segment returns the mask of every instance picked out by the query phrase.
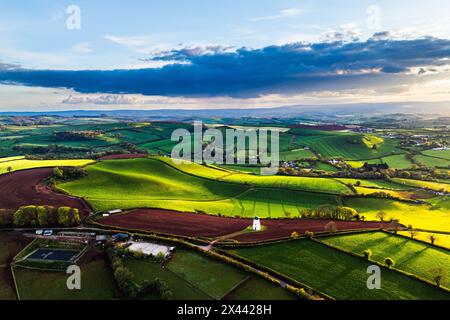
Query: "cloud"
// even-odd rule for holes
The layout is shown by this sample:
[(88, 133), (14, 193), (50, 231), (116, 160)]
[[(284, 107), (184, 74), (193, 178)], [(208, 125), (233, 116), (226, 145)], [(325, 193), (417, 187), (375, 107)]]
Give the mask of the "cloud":
[(260, 21), (274, 20), (286, 18), (295, 17), (305, 12), (306, 11), (300, 8), (290, 8), (282, 10), (277, 14), (269, 16), (255, 17), (249, 20), (255, 22)]
[(81, 93), (128, 94), (181, 97), (212, 97), (223, 96), (247, 98), (273, 94), (292, 95), (321, 91), (351, 90), (404, 85), (414, 82), (423, 73), (414, 70), (447, 70), (446, 66), (450, 65), (450, 40), (431, 38), (430, 37), (412, 40), (394, 40), (378, 36), (365, 41), (342, 42), (344, 41), (309, 43), (295, 43), (277, 46), (270, 46), (258, 49), (215, 46), (184, 48), (160, 52), (155, 56), (149, 57), (149, 61), (173, 61), (164, 67), (132, 70), (84, 71), (34, 70), (0, 70), (0, 81), (14, 82), (32, 86), (69, 88)]
[(8, 71), (20, 69), (20, 65), (16, 64), (6, 63), (2, 63), (0, 60), (0, 71)]
[(73, 48), (76, 52), (83, 53), (89, 53), (93, 51), (89, 43), (83, 42), (85, 43), (80, 43), (76, 44)]

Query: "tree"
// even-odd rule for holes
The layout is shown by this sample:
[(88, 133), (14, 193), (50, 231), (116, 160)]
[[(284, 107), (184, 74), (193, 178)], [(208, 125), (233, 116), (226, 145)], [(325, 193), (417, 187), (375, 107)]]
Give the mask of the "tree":
[(305, 237), (309, 238), (313, 238), (314, 236), (314, 232), (308, 231), (307, 231), (304, 233)]
[(431, 269), (430, 272), (432, 275), (433, 279), (438, 287), (440, 287), (443, 281), (444, 282), (447, 278), (447, 270), (446, 270), (442, 268), (433, 268), (435, 269)]
[(395, 261), (391, 258), (389, 257), (385, 259), (385, 263), (388, 268), (392, 268), (395, 264)]
[(70, 208), (68, 207), (61, 207), (57, 209), (58, 220), (58, 224), (62, 226), (69, 227), (70, 225), (70, 216), (69, 218)]
[(334, 233), (337, 231), (337, 226), (335, 222), (333, 221), (330, 222), (326, 224), (325, 229), (327, 232)]
[(294, 239), (298, 239), (299, 238), (299, 234), (295, 231), (294, 230), (291, 234), (291, 238)]
[(387, 214), (385, 212), (381, 211), (379, 211), (376, 215), (377, 218), (382, 222), (383, 222)]
[(409, 232), (411, 239), (415, 239), (415, 237), (420, 233), (415, 229), (411, 228), (409, 231)]
[(53, 170), (53, 175), (57, 178), (61, 179), (65, 176), (64, 175), (63, 169), (62, 171), (59, 167), (55, 167)]
[(43, 227), (48, 225), (48, 210), (46, 207), (40, 206), (36, 208), (38, 224)]
[(438, 237), (436, 235), (432, 234), (431, 233), (428, 237), (429, 240), (432, 245), (436, 244), (435, 243), (438, 239)]
[(7, 167), (7, 172), (10, 173), (12, 172), (13, 168), (10, 166)]
[(368, 260), (370, 259), (372, 255), (372, 251), (369, 249), (365, 250), (364, 249), (363, 256)]

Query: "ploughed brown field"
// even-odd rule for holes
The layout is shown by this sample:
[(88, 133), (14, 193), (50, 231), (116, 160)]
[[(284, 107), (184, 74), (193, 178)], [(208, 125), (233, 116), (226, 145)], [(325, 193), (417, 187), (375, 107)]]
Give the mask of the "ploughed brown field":
[[(102, 218), (98, 222), (106, 226), (176, 235), (193, 237), (197, 236), (202, 237), (215, 238), (235, 233), (243, 230), (252, 224), (252, 219), (243, 219), (213, 216), (156, 209), (137, 209), (124, 214), (120, 214)], [(266, 229), (261, 232), (254, 232), (237, 235), (231, 238), (244, 242), (249, 242), (271, 240), (288, 237), (295, 231), (301, 235), (307, 231), (320, 232), (325, 231), (325, 226), (332, 220), (288, 219), (281, 219), (279, 220), (262, 220), (262, 224)], [(368, 222), (336, 221), (337, 231), (364, 229), (377, 229), (388, 225), (377, 222)]]
[(5, 209), (10, 209), (15, 210), (22, 206), (31, 205), (45, 205), (57, 207), (66, 206), (79, 209), (81, 214), (86, 215), (91, 211), (89, 207), (83, 200), (57, 193), (40, 183), (46, 178), (52, 174), (53, 168), (40, 168), (36, 169), (17, 171), (12, 173), (0, 175), (0, 208)]

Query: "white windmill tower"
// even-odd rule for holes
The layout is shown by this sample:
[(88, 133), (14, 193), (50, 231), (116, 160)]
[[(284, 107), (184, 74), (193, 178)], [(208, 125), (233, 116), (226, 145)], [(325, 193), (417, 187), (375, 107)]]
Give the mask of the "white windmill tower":
[(260, 231), (261, 229), (261, 225), (259, 217), (255, 217), (253, 221), (253, 225), (252, 230), (255, 231)]

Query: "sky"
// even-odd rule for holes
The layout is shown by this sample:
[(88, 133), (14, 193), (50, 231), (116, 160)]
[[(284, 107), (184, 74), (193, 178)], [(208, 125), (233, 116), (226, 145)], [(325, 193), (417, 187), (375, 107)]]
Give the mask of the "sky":
[(28, 0), (25, 5), (18, 1), (0, 1), (0, 111), (95, 109), (242, 108), (381, 102), (450, 101), (450, 2), (446, 0), (386, 0), (382, 1), (348, 0), (238, 0), (132, 0), (128, 1), (108, 0), (66, 1)]

